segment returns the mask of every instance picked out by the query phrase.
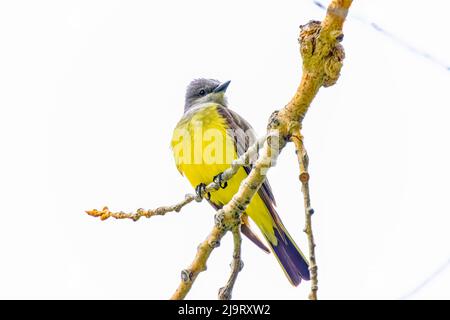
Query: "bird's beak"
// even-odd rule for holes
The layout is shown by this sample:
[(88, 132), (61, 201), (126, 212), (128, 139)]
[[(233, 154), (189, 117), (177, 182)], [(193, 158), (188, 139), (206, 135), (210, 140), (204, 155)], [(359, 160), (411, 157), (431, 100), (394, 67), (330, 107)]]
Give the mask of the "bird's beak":
[(226, 91), (231, 81), (227, 81), (223, 83), (222, 83), (217, 87), (215, 88), (213, 92), (215, 93), (219, 93), (224, 92)]

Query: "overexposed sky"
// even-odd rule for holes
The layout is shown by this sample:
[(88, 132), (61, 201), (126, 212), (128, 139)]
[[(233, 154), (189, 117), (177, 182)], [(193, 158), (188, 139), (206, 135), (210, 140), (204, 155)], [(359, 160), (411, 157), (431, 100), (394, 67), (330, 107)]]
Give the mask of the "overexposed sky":
[[(250, 122), (259, 134), (263, 134), (270, 113), (288, 103), (302, 75), (297, 42), (298, 26), (325, 14), (310, 1), (194, 1), (0, 1), (0, 213), (0, 298), (107, 298), (168, 299), (178, 285), (181, 270), (190, 265), (197, 247), (211, 229), (214, 213), (207, 202), (188, 206), (181, 212), (149, 220), (101, 222), (84, 214), (84, 210), (108, 205), (114, 211), (173, 204), (193, 189), (176, 170), (169, 145), (173, 129), (182, 114), (185, 87), (190, 80), (201, 76), (232, 81), (228, 91), (230, 106)], [(450, 72), (413, 53), (359, 20), (373, 21), (406, 42), (450, 64), (448, 1), (360, 1), (355, 1), (344, 30), (346, 59), (338, 85), (320, 91), (304, 121), (304, 133), (310, 158), (311, 187), (319, 276), (319, 297), (326, 299), (397, 299), (405, 296), (450, 259), (449, 149), (450, 127)], [(310, 283), (291, 287), (273, 256), (265, 254), (244, 238), (243, 255), (245, 266), (234, 289), (234, 299), (306, 299)], [(287, 147), (269, 176), (281, 217), (301, 248), (308, 251), (303, 229), (303, 205), (297, 178), (298, 173), (293, 147)], [(211, 256), (207, 272), (200, 275), (188, 297), (192, 299), (214, 298), (227, 280), (233, 242), (229, 234)], [(410, 298), (450, 299), (450, 266)]]

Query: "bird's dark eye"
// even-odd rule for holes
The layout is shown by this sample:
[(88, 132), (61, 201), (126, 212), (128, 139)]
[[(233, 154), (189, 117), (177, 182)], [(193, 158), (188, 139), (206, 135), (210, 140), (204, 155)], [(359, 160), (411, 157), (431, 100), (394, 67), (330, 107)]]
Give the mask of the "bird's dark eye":
[(206, 93), (207, 92), (203, 89), (199, 91), (199, 95), (202, 96), (204, 96)]

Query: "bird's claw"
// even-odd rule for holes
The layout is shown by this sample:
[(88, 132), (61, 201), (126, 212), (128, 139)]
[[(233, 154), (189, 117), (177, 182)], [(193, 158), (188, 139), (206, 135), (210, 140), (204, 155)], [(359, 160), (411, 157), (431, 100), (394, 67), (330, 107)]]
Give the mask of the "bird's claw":
[(198, 199), (201, 201), (201, 200), (204, 196), (207, 200), (210, 200), (211, 195), (210, 192), (206, 192), (206, 184), (202, 183), (200, 183), (200, 184), (196, 186), (195, 191)]
[(217, 184), (218, 184), (220, 188), (225, 189), (228, 185), (227, 181), (224, 181), (223, 174), (224, 173), (219, 173), (218, 175), (214, 176), (213, 181)]

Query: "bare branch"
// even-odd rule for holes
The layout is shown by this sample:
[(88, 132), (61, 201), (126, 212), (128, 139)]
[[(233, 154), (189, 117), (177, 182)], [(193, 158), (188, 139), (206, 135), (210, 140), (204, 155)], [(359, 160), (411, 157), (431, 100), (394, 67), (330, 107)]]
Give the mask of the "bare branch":
[[(220, 182), (213, 181), (205, 187), (204, 192), (200, 198), (198, 195), (190, 194), (185, 194), (185, 199), (171, 206), (162, 206), (155, 209), (147, 209), (140, 208), (133, 212), (127, 213), (122, 211), (116, 212), (111, 212), (107, 206), (100, 210), (94, 209), (85, 211), (89, 216), (98, 217), (103, 221), (111, 217), (117, 219), (130, 219), (137, 222), (141, 217), (150, 218), (154, 216), (160, 215), (162, 216), (170, 212), (180, 212), (183, 207), (195, 200), (199, 202), (203, 199), (206, 194), (216, 191), (220, 189)], [(259, 150), (265, 141), (265, 137), (259, 139), (251, 146), (248, 149), (242, 156), (237, 159), (233, 160), (231, 166), (222, 173), (222, 183), (231, 179), (237, 172), (240, 167), (250, 165), (250, 160), (256, 155), (258, 155)]]
[(292, 135), (291, 139), (294, 143), (299, 165), (300, 172), (299, 179), (302, 184), (302, 189), (304, 201), (305, 221), (305, 226), (304, 231), (306, 234), (308, 239), (309, 253), (309, 268), (311, 275), (311, 291), (309, 295), (309, 300), (317, 300), (318, 282), (318, 269), (315, 256), (315, 245), (313, 233), (311, 217), (314, 212), (311, 206), (309, 187), (309, 182), (310, 176), (308, 170), (309, 161), (307, 152), (304, 146), (303, 137), (298, 129), (297, 132)]
[(164, 206), (153, 209), (148, 210), (141, 208), (137, 209), (135, 212), (127, 213), (122, 211), (118, 212), (111, 212), (107, 206), (100, 210), (95, 209), (86, 211), (87, 214), (94, 217), (98, 217), (102, 220), (105, 220), (111, 217), (117, 219), (130, 219), (134, 221), (138, 220), (142, 217), (150, 218), (154, 216), (160, 215), (162, 216), (170, 212), (179, 212), (183, 207), (191, 202), (196, 199), (196, 196), (192, 194), (187, 194), (184, 200), (174, 205), (170, 206)]
[(226, 285), (219, 290), (218, 296), (219, 300), (231, 300), (232, 296), (232, 291), (238, 275), (240, 271), (241, 271), (243, 267), (243, 263), (241, 259), (241, 241), (242, 243), (240, 225), (239, 225), (232, 229), (234, 245), (233, 258), (231, 265), (231, 273)]
[(186, 269), (181, 271), (181, 282), (176, 291), (172, 296), (170, 300), (179, 300), (184, 299), (187, 294), (190, 290), (195, 280), (200, 272), (206, 271), (206, 263), (213, 249), (220, 245), (220, 241), (226, 231), (215, 226), (205, 241), (202, 242), (198, 247), (196, 256), (192, 264)]
[(342, 31), (344, 22), (348, 14), (348, 10), (352, 4), (352, 0), (333, 0), (328, 7), (326, 16), (322, 23), (322, 36), (324, 37), (333, 36), (333, 32), (335, 34)]

